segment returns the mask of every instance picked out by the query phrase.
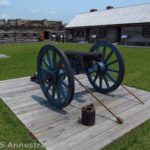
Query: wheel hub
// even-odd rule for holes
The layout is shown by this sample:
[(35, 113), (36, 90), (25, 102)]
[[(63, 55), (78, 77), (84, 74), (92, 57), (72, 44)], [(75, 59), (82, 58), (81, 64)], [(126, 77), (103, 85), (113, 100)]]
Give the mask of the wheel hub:
[(107, 68), (105, 63), (103, 62), (97, 62), (98, 68), (100, 71), (105, 72)]
[(57, 82), (58, 80), (57, 74), (53, 72), (49, 72), (51, 73), (47, 74), (46, 78), (46, 82), (50, 84), (53, 83), (53, 84)]
[(50, 81), (54, 83), (59, 82), (59, 81), (61, 77), (59, 73), (54, 73), (56, 72), (49, 74), (49, 79), (52, 80)]

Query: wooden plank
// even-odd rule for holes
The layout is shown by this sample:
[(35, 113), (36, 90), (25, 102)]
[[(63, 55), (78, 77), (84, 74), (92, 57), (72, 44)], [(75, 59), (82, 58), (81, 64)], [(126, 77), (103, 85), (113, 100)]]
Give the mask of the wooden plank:
[(34, 89), (30, 91), (26, 91), (23, 93), (16, 93), (9, 95), (7, 97), (6, 96), (4, 101), (9, 105), (10, 104), (12, 104), (18, 102), (24, 101), (24, 98), (27, 98), (32, 96), (34, 98), (33, 96), (37, 97), (35, 96), (39, 97), (37, 96), (41, 95), (39, 96), (43, 95), (42, 91), (38, 88), (36, 89)]
[(0, 96), (1, 98), (5, 97), (10, 96), (17, 93), (25, 93), (23, 92), (34, 90), (39, 88), (39, 86), (37, 85), (31, 85), (23, 87), (18, 87), (13, 89), (9, 89), (4, 91), (0, 91)]
[(27, 80), (26, 80), (22, 82), (18, 82), (20, 83), (14, 85), (13, 81), (10, 85), (9, 81), (6, 85), (6, 83), (4, 84), (0, 84), (1, 86), (0, 85), (0, 90), (4, 90), (3, 91), (10, 89), (10, 90), (14, 88), (20, 87), (24, 87), (30, 85), (34, 85), (36, 84)]
[(2, 86), (4, 84), (12, 83), (17, 82), (18, 83), (22, 81), (24, 82), (24, 81), (29, 79), (31, 77), (20, 77), (22, 78), (18, 78), (6, 80), (0, 81), (0, 86)]

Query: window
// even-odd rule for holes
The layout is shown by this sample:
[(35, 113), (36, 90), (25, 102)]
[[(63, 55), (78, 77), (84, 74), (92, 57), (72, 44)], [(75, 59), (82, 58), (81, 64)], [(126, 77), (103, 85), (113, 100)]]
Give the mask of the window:
[(84, 31), (82, 30), (80, 30), (79, 36), (82, 37), (84, 37)]
[(150, 37), (150, 25), (146, 25), (144, 26), (143, 27), (143, 36)]
[(8, 38), (8, 34), (4, 34), (4, 37), (7, 38)]
[(25, 33), (24, 32), (23, 37), (26, 37), (28, 35)]
[(78, 30), (74, 32), (74, 36), (77, 37), (84, 37), (84, 30)]
[(76, 37), (78, 36), (78, 32), (76, 30), (74, 33), (75, 38)]
[(33, 33), (33, 37), (37, 37), (37, 34), (35, 33)]
[(100, 28), (99, 33), (100, 37), (105, 37), (107, 33), (106, 34), (106, 29), (104, 28)]

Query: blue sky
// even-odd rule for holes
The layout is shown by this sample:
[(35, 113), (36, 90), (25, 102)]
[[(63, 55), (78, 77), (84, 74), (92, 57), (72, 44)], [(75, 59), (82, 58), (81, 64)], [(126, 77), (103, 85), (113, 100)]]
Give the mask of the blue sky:
[(67, 23), (77, 15), (77, 14), (89, 11), (91, 8), (95, 8), (99, 10), (102, 10), (106, 8), (106, 6), (111, 5), (115, 7), (121, 7), (133, 5), (146, 3), (150, 3), (150, 0), (0, 0), (0, 19), (4, 18), (7, 19), (14, 19), (18, 18), (25, 19), (40, 19), (57, 20), (61, 20), (65, 23)]

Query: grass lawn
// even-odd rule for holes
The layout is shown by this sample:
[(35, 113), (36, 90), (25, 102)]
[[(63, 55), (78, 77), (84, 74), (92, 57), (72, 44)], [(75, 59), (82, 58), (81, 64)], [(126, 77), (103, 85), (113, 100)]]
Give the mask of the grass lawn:
[[(46, 42), (42, 42), (41, 43), (27, 44), (16, 44), (0, 45), (0, 54), (5, 54), (10, 56), (12, 58), (4, 59), (0, 59), (0, 80), (10, 79), (15, 78), (27, 76), (31, 76), (35, 72), (36, 68), (36, 57), (40, 49)], [(150, 48), (133, 48), (129, 47), (119, 46), (120, 51), (122, 54), (125, 61), (126, 69), (126, 73), (124, 81), (124, 84), (145, 90), (150, 91)], [(0, 102), (0, 141), (9, 142), (7, 141), (18, 142), (23, 142), (27, 143), (31, 142), (35, 142), (35, 141), (21, 123), (15, 118), (1, 101)], [(112, 149), (116, 150), (119, 149), (123, 150), (130, 149), (146, 149), (144, 150), (150, 149), (150, 145), (148, 141), (150, 138), (150, 121), (147, 121), (142, 125), (110, 145), (106, 149)], [(88, 51), (91, 46), (90, 44), (82, 45), (69, 43), (61, 44), (60, 43), (56, 45), (63, 50), (69, 49), (76, 50), (83, 50)], [(19, 133), (18, 131), (19, 128)]]

